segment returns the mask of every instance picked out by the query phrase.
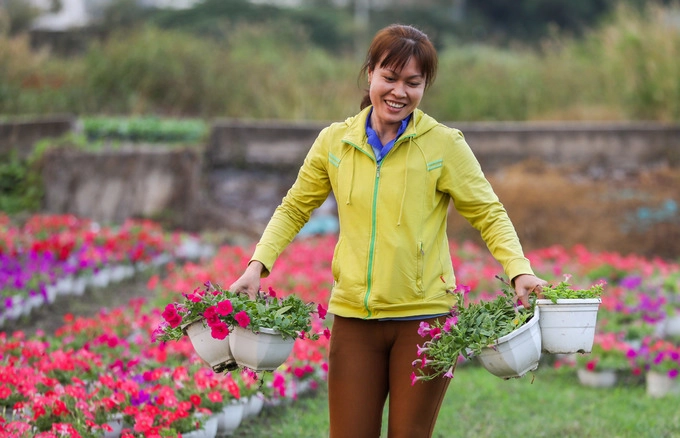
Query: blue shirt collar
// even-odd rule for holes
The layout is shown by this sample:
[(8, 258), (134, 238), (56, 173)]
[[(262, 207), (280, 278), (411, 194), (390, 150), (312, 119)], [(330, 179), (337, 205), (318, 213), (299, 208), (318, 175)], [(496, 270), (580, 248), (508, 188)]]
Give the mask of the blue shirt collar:
[(405, 131), (411, 118), (412, 114), (411, 114), (401, 121), (399, 129), (395, 138), (386, 144), (382, 144), (378, 135), (373, 129), (371, 125), (371, 117), (373, 109), (371, 109), (366, 120), (366, 128), (367, 140), (373, 149), (376, 157), (376, 161), (380, 162), (392, 148), (397, 140)]

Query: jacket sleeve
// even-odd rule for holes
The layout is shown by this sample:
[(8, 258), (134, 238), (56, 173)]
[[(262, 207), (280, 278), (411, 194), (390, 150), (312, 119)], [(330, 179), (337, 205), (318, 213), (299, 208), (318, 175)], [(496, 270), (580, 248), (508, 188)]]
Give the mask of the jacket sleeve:
[(501, 265), (506, 275), (511, 279), (521, 274), (533, 274), (529, 260), (525, 257), (515, 229), (506, 211), (483, 172), (479, 163), (460, 131), (453, 129), (451, 133), (450, 142), (444, 146), (444, 166), (439, 189), (450, 194), (456, 209), (480, 234), (492, 255)]
[(316, 139), (306, 157), (298, 173), (296, 180), (274, 212), (257, 245), (251, 260), (259, 260), (265, 267), (266, 271), (262, 276), (267, 276), (272, 269), (275, 261), (309, 219), (314, 209), (318, 208), (327, 198), (331, 190), (330, 182), (327, 170), (327, 142), (329, 128), (324, 128)]

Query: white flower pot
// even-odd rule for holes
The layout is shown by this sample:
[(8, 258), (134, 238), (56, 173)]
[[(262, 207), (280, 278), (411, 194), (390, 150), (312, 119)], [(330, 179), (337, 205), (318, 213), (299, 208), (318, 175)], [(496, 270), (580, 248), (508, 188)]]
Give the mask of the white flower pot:
[(108, 286), (110, 282), (110, 271), (106, 268), (102, 268), (91, 277), (90, 283), (93, 287), (98, 288), (104, 288)]
[(541, 332), (543, 352), (556, 354), (585, 353), (592, 352), (598, 310), (602, 299), (596, 298), (594, 299), (559, 299), (554, 303), (548, 299), (540, 299), (536, 301), (537, 307), (542, 311), (539, 324)]
[(37, 309), (43, 306), (45, 300), (43, 296), (39, 294), (35, 295), (33, 295), (28, 297), (27, 301), (31, 311), (32, 313), (33, 309)]
[(11, 306), (5, 309), (5, 313), (4, 313), (6, 320), (14, 320), (18, 319), (22, 316), (23, 308), (23, 297), (19, 295), (15, 295), (8, 298), (11, 302)]
[(124, 278), (126, 279), (134, 277), (135, 273), (135, 269), (133, 266), (129, 265), (125, 265), (123, 266), (124, 272)]
[(110, 431), (104, 431), (104, 438), (117, 438), (121, 436), (122, 430), (124, 425), (123, 422), (123, 415), (122, 414), (114, 416), (106, 423), (113, 429)]
[(221, 340), (212, 337), (211, 330), (202, 318), (189, 324), (183, 329), (189, 338), (198, 356), (210, 365), (213, 370), (218, 373), (228, 370), (232, 370), (237, 368), (236, 362), (230, 348), (230, 343), (229, 339), (231, 335), (226, 338)]
[(680, 394), (680, 378), (671, 378), (667, 375), (656, 371), (648, 371), (645, 378), (646, 382), (646, 391), (647, 395), (657, 398), (667, 396), (665, 395)]
[(217, 436), (228, 436), (232, 435), (242, 422), (244, 415), (245, 406), (239, 402), (234, 402), (225, 406), (221, 412), (216, 415), (217, 423)]
[(275, 330), (265, 328), (261, 328), (259, 333), (255, 333), (249, 330), (239, 327), (235, 327), (229, 337), (230, 346), (235, 359), (239, 366), (246, 367), (251, 369), (257, 372), (262, 371), (273, 371), (283, 364), (287, 359), (292, 351), (296, 339), (285, 339)]
[(680, 314), (673, 314), (675, 315), (670, 315), (664, 320), (663, 327), (663, 333), (664, 337), (668, 336), (669, 337), (680, 337)]
[(115, 265), (110, 268), (111, 275), (110, 273), (111, 280), (112, 282), (117, 283), (123, 281), (125, 278), (126, 273), (125, 268), (123, 265)]
[(540, 309), (536, 307), (532, 319), (511, 333), (498, 339), (494, 345), (483, 349), (477, 357), (482, 366), (493, 374), (504, 379), (520, 377), (530, 371), (537, 369), (541, 355), (541, 334), (539, 325)]
[(70, 276), (63, 277), (56, 281), (56, 285), (57, 293), (60, 295), (70, 295), (73, 291), (73, 286), (74, 280), (73, 276), (69, 275)]
[(580, 368), (577, 371), (577, 375), (580, 383), (585, 386), (594, 387), (611, 387), (615, 385), (617, 380), (617, 376), (616, 371), (612, 370), (592, 371)]
[(55, 302), (58, 292), (56, 286), (57, 285), (47, 285), (46, 288), (46, 295), (45, 299), (47, 304), (51, 304)]
[(247, 398), (247, 401), (244, 405), (244, 418), (248, 418), (258, 416), (262, 410), (264, 405), (264, 395), (260, 393), (255, 394)]
[(87, 279), (83, 277), (76, 277), (73, 283), (73, 294), (77, 296), (82, 296), (85, 292), (87, 285)]
[(217, 420), (214, 416), (207, 420), (202, 428), (198, 430), (186, 433), (182, 433), (182, 438), (215, 438), (217, 431)]

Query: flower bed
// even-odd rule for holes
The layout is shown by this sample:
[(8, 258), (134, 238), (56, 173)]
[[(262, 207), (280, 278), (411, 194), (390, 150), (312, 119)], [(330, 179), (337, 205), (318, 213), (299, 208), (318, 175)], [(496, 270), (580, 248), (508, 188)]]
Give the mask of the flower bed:
[(29, 315), (35, 308), (54, 302), (58, 296), (71, 294), (82, 295), (88, 287), (104, 287), (113, 282), (118, 282), (133, 276), (138, 272), (162, 265), (179, 256), (195, 257), (205, 254), (204, 248), (195, 249), (196, 241), (186, 234), (165, 232), (159, 225), (150, 221), (130, 220), (118, 227), (103, 227), (92, 221), (69, 215), (46, 215), (34, 216), (21, 225), (14, 225), (7, 216), (0, 215), (0, 289), (0, 328), (7, 322)]
[[(223, 246), (211, 259), (174, 266), (165, 277), (152, 276), (147, 286), (155, 292), (156, 300), (132, 300), (127, 307), (101, 311), (92, 317), (67, 317), (62, 327), (53, 334), (39, 333), (29, 339), (17, 332), (12, 337), (0, 332), (0, 412), (0, 432), (16, 436), (49, 436), (60, 431), (71, 436), (99, 436), (112, 424), (122, 425), (126, 437), (167, 435), (197, 428), (226, 404), (260, 395), (270, 405), (287, 402), (324, 382), (329, 338), (322, 335), (317, 341), (297, 339), (290, 359), (274, 372), (256, 375), (247, 370), (218, 374), (201, 363), (187, 337), (168, 343), (152, 343), (152, 333), (164, 320), (162, 312), (166, 305), (209, 280), (226, 283), (240, 276), (253, 248)], [(539, 275), (549, 280), (571, 274), (571, 284), (582, 287), (604, 279), (608, 284), (602, 299), (603, 317), (598, 319), (596, 343), (591, 354), (581, 357), (603, 365), (606, 352), (617, 348), (623, 355), (617, 366), (644, 373), (649, 369), (663, 368), (670, 377), (677, 361), (677, 340), (664, 337), (657, 327), (677, 311), (680, 266), (676, 263), (615, 254), (593, 254), (580, 247), (570, 249), (551, 247), (527, 254)], [(330, 265), (335, 239), (329, 236), (294, 241), (279, 260), (272, 275), (263, 281), (263, 289), (274, 288), (283, 297), (293, 294), (307, 302), (328, 303), (332, 278)], [(460, 284), (474, 285), (467, 296), (471, 303), (495, 298), (502, 291), (497, 283), (498, 265), (482, 249), (472, 244), (451, 242)], [(49, 254), (73, 254), (77, 245), (61, 250), (56, 243), (69, 242), (62, 236), (77, 235), (78, 226), (34, 217), (33, 237), (26, 237), (5, 218), (0, 217), (2, 256), (21, 253), (28, 241), (49, 247)], [(113, 245), (119, 240), (106, 240), (114, 230), (89, 229), (90, 241)], [(153, 246), (151, 254), (172, 257), (171, 245)], [(147, 233), (151, 243), (155, 226), (149, 224), (137, 233)], [(326, 328), (323, 321), (314, 319), (314, 333)], [(113, 257), (100, 258), (105, 266), (120, 260)], [(125, 248), (135, 248), (128, 238), (119, 244)], [(99, 251), (89, 250), (87, 256), (98, 257)], [(121, 254), (112, 249), (105, 254)]]

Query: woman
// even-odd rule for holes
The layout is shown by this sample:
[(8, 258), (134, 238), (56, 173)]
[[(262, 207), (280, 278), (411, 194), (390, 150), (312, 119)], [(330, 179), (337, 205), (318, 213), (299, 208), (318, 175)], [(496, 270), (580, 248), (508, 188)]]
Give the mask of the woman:
[(328, 310), (333, 316), (328, 375), (331, 438), (380, 436), (383, 407), (389, 394), (388, 437), (430, 437), (450, 379), (444, 378), (411, 384), (412, 362), (417, 356), (416, 344), (422, 341), (417, 332), (419, 323), (447, 315), (455, 301), (451, 292), (456, 286), (446, 231), (448, 208), (452, 199), (456, 210), (479, 230), (488, 247), (514, 285), (519, 300), (527, 307), (529, 292), (539, 292), (546, 282), (534, 276), (505, 210), (492, 189), (460, 131), (443, 126), (417, 108), (426, 89), (434, 82), (437, 66), (437, 53), (425, 34), (411, 26), (390, 25), (377, 33), (370, 47), (361, 74), (368, 78), (368, 91), (357, 115), (323, 129), (311, 148), (294, 183), (271, 218), (243, 275), (229, 289), (254, 296), (260, 287), (260, 279), (270, 272), (277, 258), (332, 190), (337, 201), (340, 230), (332, 266), (334, 281)]

